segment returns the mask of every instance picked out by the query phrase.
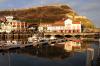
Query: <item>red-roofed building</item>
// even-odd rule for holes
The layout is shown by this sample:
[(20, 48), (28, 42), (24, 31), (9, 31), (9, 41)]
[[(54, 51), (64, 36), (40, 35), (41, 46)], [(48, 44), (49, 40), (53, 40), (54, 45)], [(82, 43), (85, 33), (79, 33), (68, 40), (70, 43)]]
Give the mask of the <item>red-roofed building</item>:
[(39, 31), (44, 31), (44, 30), (48, 32), (59, 32), (72, 33), (80, 33), (81, 31), (81, 22), (72, 22), (72, 20), (71, 19), (67, 19), (64, 21), (62, 20), (54, 22), (55, 23), (41, 23), (39, 27)]
[(22, 22), (18, 20), (13, 20), (14, 17), (12, 16), (5, 16), (6, 20), (7, 20), (6, 23), (12, 24), (10, 25), (14, 28), (13, 29), (17, 30), (15, 29), (23, 29), (27, 27), (29, 25), (25, 22)]
[(13, 30), (20, 30), (25, 29), (29, 27), (29, 25), (34, 24), (32, 23), (22, 22), (18, 20), (13, 20), (13, 16), (5, 16), (5, 18), (0, 18), (1, 24), (0, 28), (1, 26), (0, 32), (6, 32), (4, 31), (8, 32), (6, 31), (11, 32)]
[(74, 22), (70, 19), (68, 19), (64, 21), (65, 25), (65, 32), (70, 33), (80, 33), (81, 31), (81, 22)]

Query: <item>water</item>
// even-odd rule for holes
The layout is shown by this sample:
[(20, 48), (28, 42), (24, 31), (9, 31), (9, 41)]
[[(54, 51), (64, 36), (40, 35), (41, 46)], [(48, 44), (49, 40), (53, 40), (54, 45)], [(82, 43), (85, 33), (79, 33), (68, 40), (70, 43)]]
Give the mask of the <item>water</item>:
[[(28, 47), (20, 49), (14, 49), (2, 51), (0, 51), (0, 66), (86, 66), (86, 55), (87, 55), (85, 51), (79, 52), (67, 52), (62, 48), (53, 46), (53, 47), (48, 46), (46, 47), (39, 47), (41, 48), (33, 47)], [(98, 51), (98, 42), (93, 42), (89, 43), (91, 42), (87, 43), (89, 42), (85, 42), (82, 44), (83, 48), (90, 47), (94, 48), (95, 53), (94, 58), (96, 58), (98, 54), (97, 55)]]

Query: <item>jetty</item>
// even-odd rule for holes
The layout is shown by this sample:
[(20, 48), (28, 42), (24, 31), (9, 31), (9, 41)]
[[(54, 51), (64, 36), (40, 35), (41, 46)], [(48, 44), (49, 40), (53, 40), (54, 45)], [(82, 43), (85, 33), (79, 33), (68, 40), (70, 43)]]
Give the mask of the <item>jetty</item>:
[(0, 41), (0, 50), (6, 50), (16, 48), (24, 48), (30, 46), (40, 46), (47, 45), (51, 46), (51, 45), (54, 41), (54, 45), (55, 44), (59, 42), (61, 42), (61, 40), (39, 40), (35, 41), (31, 41), (33, 42), (25, 41)]
[(29, 46), (33, 46), (33, 43), (21, 44), (20, 45), (21, 42), (16, 43), (18, 44), (9, 43), (5, 43), (1, 45), (0, 46), (0, 50), (6, 50), (16, 48), (23, 48)]

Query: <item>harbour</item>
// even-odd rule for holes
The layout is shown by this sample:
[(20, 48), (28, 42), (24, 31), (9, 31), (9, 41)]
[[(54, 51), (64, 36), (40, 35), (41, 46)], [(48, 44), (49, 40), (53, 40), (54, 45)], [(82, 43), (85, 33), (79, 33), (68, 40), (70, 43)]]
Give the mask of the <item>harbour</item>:
[[(91, 57), (88, 59), (86, 58), (88, 57), (86, 48), (90, 48), (94, 49), (94, 53), (93, 60), (95, 60), (100, 56), (96, 53), (99, 53), (98, 48), (99, 50), (98, 45), (99, 45), (98, 42), (94, 42), (90, 43), (88, 42), (84, 42), (82, 45), (82, 49), (81, 51), (73, 49), (75, 50), (68, 52), (67, 50), (67, 53), (65, 49), (64, 51), (64, 47), (60, 45), (60, 44), (56, 46), (57, 45), (53, 46), (40, 46), (42, 47), (31, 46), (20, 48), (12, 49), (4, 50), (0, 50), (0, 59), (1, 57), (0, 61), (0, 65), (4, 66), (8, 66), (6, 64), (10, 64), (9, 66), (20, 66), (24, 65), (26, 66), (28, 65), (33, 66), (35, 64), (36, 66), (47, 65), (48, 65), (48, 63), (50, 63), (50, 66), (52, 65), (53, 66), (57, 65), (59, 66), (63, 65), (64, 66), (68, 65), (69, 66), (74, 66), (74, 61), (76, 65), (77, 63), (77, 66), (86, 66), (88, 60), (88, 62), (88, 63), (91, 62)], [(2, 64), (4, 63), (5, 61), (5, 64)], [(49, 62), (47, 63), (45, 63), (45, 62)], [(90, 50), (89, 53), (91, 52)], [(70, 63), (72, 64), (69, 64)]]
[[(59, 38), (55, 36), (49, 36), (49, 38), (46, 36), (40, 35), (40, 32), (38, 36), (38, 34), (25, 34), (27, 35), (23, 34), (24, 35), (20, 34), (5, 34), (2, 38), (1, 36), (0, 47), (0, 52), (1, 56), (0, 57), (4, 56), (8, 56), (9, 57), (7, 61), (6, 62), (11, 65), (8, 66), (18, 66), (16, 65), (20, 66), (19, 62), (17, 63), (16, 57), (12, 57), (17, 55), (20, 60), (19, 56), (25, 56), (25, 58), (28, 58), (33, 57), (37, 59), (42, 59), (37, 61), (35, 61), (39, 63), (40, 61), (44, 66), (44, 62), (42, 63), (41, 60), (45, 59), (44, 60), (45, 62), (49, 62), (46, 60), (49, 60), (50, 61), (52, 66), (54, 65), (58, 65), (59, 66), (59, 63), (55, 63), (58, 62), (59, 62), (64, 65), (74, 66), (74, 65), (73, 61), (74, 62), (79, 66), (86, 66), (97, 65), (99, 61), (97, 61), (100, 56), (99, 50), (100, 50), (99, 46), (100, 42), (99, 44), (100, 41), (86, 41), (86, 40), (84, 41), (79, 38), (76, 37), (76, 38), (72, 36), (73, 37), (67, 38), (69, 37), (62, 37), (60, 36)], [(31, 61), (26, 64), (26, 65), (29, 64), (31, 65), (29, 66), (33, 66), (34, 64), (35, 63), (30, 63), (30, 62), (34, 62), (34, 58), (33, 61), (31, 58)], [(83, 65), (79, 64), (78, 65), (79, 61), (77, 60), (78, 58)], [(23, 62), (24, 57), (21, 58), (23, 58), (22, 61), (21, 66), (23, 65)], [(77, 61), (76, 63), (75, 61), (75, 57)], [(72, 63), (71, 65), (68, 63)], [(5, 65), (3, 64), (3, 66), (7, 66)], [(39, 65), (37, 64), (37, 66), (41, 66)], [(84, 57), (83, 58), (83, 59), (80, 58)], [(13, 62), (14, 60), (15, 62), (15, 63)], [(2, 59), (1, 61), (3, 62)], [(24, 36), (24, 40), (23, 38)], [(65, 60), (66, 58), (66, 62)], [(53, 60), (54, 62), (52, 62)], [(0, 64), (2, 64), (1, 62)], [(24, 64), (25, 66), (25, 62)], [(12, 36), (14, 37), (11, 37)], [(25, 38), (26, 37), (28, 38)], [(9, 62), (11, 63), (8, 63)], [(63, 63), (64, 62), (66, 63)]]
[[(57, 35), (52, 35), (52, 33), (47, 35), (45, 35), (45, 33), (41, 35), (41, 33), (34, 34), (36, 33), (32, 34), (31, 35), (32, 31), (29, 35), (29, 32), (27, 35), (26, 33), (22, 34), (19, 33), (18, 35), (18, 33), (14, 34), (11, 33), (7, 34), (4, 33), (0, 34), (0, 41), (1, 39), (0, 43), (0, 47), (1, 51), (3, 49), (18, 48), (21, 48), (29, 46), (35, 46), (39, 45), (39, 46), (43, 44), (52, 45), (56, 45), (60, 43), (61, 43), (65, 44), (67, 40), (68, 41), (78, 42), (85, 41), (94, 41), (99, 42), (99, 39), (95, 39), (94, 36), (95, 38), (95, 34), (94, 32), (91, 38), (86, 37), (84, 38), (83, 32), (82, 35), (77, 34), (69, 35), (68, 33), (67, 38), (65, 34), (65, 36), (63, 35), (55, 34)], [(98, 35), (99, 37), (99, 33), (97, 33)], [(89, 35), (91, 36), (92, 35), (88, 34)]]
[[(31, 0), (20, 0), (20, 2), (16, 0), (13, 1), (11, 0), (0, 1), (0, 66), (100, 66), (100, 28), (99, 23), (100, 19), (98, 18), (99, 14), (98, 13), (100, 8), (97, 7), (99, 3), (98, 2), (100, 1), (84, 1), (84, 2), (80, 0), (79, 2), (74, 1), (60, 0), (55, 1), (51, 0), (52, 1), (46, 0), (33, 1)], [(74, 8), (75, 8), (75, 10), (71, 9)], [(89, 6), (93, 6), (93, 8), (91, 7)], [(78, 13), (76, 12), (74, 11), (78, 11)], [(97, 3), (96, 4), (96, 5), (93, 4)], [(72, 8), (70, 6), (71, 4)], [(96, 15), (94, 14), (95, 12), (96, 14)], [(68, 6), (67, 4), (68, 2)]]

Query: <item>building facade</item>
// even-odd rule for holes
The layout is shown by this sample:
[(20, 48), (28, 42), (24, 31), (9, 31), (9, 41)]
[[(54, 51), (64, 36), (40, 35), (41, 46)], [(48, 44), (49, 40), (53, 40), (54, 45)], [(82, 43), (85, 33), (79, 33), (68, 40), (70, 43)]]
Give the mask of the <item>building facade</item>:
[(7, 16), (3, 17), (6, 19), (6, 22), (2, 20), (1, 25), (0, 33), (1, 32), (10, 32), (14, 30), (19, 30), (26, 29), (30, 24), (31, 23), (22, 22), (18, 20), (13, 20), (14, 17), (12, 16)]
[(64, 21), (65, 25), (65, 32), (70, 33), (81, 33), (81, 22), (74, 22), (70, 19), (67, 19)]
[(61, 20), (53, 23), (41, 23), (39, 27), (39, 31), (53, 32), (57, 32), (66, 33), (81, 33), (81, 22), (74, 22), (70, 19), (66, 19), (65, 21)]

